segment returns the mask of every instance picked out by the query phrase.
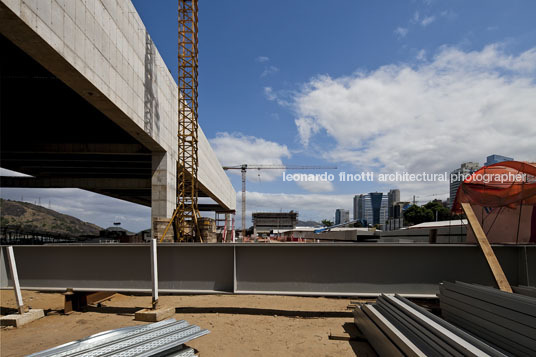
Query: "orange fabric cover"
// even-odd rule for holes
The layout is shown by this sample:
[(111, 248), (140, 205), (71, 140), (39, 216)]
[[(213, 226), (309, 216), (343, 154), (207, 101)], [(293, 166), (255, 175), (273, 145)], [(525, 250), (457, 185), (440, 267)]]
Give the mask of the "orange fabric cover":
[[(475, 172), (460, 185), (452, 209), (456, 213), (462, 213), (461, 203), (466, 202), (476, 205), (493, 208), (498, 207), (508, 207), (512, 208), (522, 205), (536, 205), (536, 164), (532, 163), (513, 161), (506, 161), (483, 167)], [(511, 179), (517, 175), (524, 175), (525, 180), (521, 180)]]

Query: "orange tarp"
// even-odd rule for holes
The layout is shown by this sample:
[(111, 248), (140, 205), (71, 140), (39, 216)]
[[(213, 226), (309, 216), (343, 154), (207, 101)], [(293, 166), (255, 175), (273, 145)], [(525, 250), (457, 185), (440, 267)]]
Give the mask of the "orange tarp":
[[(459, 187), (453, 207), (454, 213), (462, 213), (461, 202), (470, 202), (490, 242), (495, 243), (536, 243), (536, 164), (532, 163), (513, 161), (507, 161), (482, 167), (465, 180)], [(471, 234), (468, 234), (467, 241), (470, 242), (474, 240)]]

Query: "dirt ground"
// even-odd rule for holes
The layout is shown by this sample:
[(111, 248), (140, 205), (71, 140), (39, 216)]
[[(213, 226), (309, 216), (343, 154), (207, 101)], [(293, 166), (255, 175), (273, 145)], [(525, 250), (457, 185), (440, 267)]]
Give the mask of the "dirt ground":
[[(187, 296), (162, 296), (160, 300), (162, 306), (172, 306), (176, 308), (175, 319), (182, 319), (210, 330), (210, 334), (189, 342), (188, 345), (198, 350), (201, 357), (222, 356), (375, 356), (374, 352), (355, 327), (351, 311), (346, 309), (351, 299), (258, 295), (191, 295)], [(0, 353), (2, 357), (27, 355), (103, 331), (143, 323), (134, 320), (134, 312), (150, 305), (151, 298), (147, 296), (129, 296), (118, 294), (98, 307), (88, 307), (86, 311), (63, 315), (63, 294), (23, 291), (24, 302), (33, 308), (45, 309), (46, 317), (19, 328), (1, 328), (0, 333)], [(12, 313), (16, 306), (13, 290), (0, 290), (1, 315)]]

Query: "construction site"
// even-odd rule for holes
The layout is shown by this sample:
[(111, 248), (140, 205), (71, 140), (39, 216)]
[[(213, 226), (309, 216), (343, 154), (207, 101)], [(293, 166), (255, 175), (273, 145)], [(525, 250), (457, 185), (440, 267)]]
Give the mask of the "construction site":
[[(24, 216), (26, 208), (10, 200), (10, 218), (2, 219), (0, 239), (0, 356), (531, 356), (536, 356), (536, 161), (523, 158), (475, 164), (467, 178), (449, 184), (455, 192), (448, 205), (437, 199), (422, 207), (401, 198), (399, 189), (355, 195), (353, 221), (344, 200), (328, 200), (334, 189), (311, 191), (316, 201), (298, 210), (285, 199), (286, 192), (269, 192), (263, 196), (247, 189), (255, 174), (266, 173), (267, 182), (283, 172), (331, 172), (347, 162), (298, 165), (264, 161), (221, 164), (226, 154), (212, 137), (225, 126), (217, 121), (202, 122), (211, 134), (206, 136), (200, 125), (199, 77), (205, 71), (199, 60), (200, 18), (199, 0), (178, 0), (177, 31), (169, 36), (177, 40), (177, 78), (173, 75), (140, 16), (142, 11), (129, 0), (0, 0), (0, 57), (1, 168), (21, 174), (0, 176), (1, 189), (79, 189), (150, 208), (150, 229), (124, 230), (118, 221), (106, 229), (86, 224), (77, 238), (66, 228), (57, 234), (9, 219)], [(308, 221), (307, 208), (338, 207), (333, 216)], [(265, 66), (261, 80), (280, 70), (267, 65), (268, 57), (259, 57), (256, 62)], [(425, 28), (429, 22), (417, 13), (410, 22)], [(268, 90), (264, 90), (271, 102), (284, 101)], [(279, 200), (273, 205), (258, 202), (273, 196)], [(319, 124), (311, 125), (308, 134), (317, 133)], [(312, 123), (309, 116), (296, 123)], [(261, 152), (273, 147), (264, 142)], [(425, 211), (427, 219), (414, 218)]]

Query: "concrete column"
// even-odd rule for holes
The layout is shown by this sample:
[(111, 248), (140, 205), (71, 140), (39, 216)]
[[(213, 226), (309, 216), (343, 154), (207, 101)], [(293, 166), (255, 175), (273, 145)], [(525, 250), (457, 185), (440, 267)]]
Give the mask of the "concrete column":
[[(151, 182), (152, 187), (151, 196), (151, 209), (152, 237), (156, 238), (160, 238), (168, 222), (171, 217), (176, 206), (176, 163), (171, 158), (168, 153), (154, 152), (152, 158), (152, 168), (153, 172)], [(173, 238), (173, 231), (171, 228), (166, 235), (166, 241)]]

